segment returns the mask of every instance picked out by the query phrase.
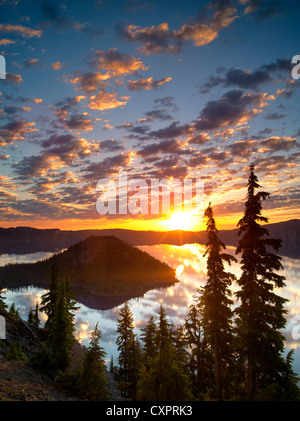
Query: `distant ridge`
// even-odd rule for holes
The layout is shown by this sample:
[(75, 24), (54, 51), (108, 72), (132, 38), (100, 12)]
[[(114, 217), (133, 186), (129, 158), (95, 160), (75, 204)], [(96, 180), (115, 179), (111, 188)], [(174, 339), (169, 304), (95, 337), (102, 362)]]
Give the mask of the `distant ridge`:
[[(27, 227), (19, 227), (15, 228), (0, 228), (0, 254), (24, 254), (44, 251), (55, 252), (62, 250), (91, 236), (113, 236), (136, 246), (162, 244), (181, 245), (191, 243), (205, 244), (207, 240), (206, 232), (202, 231), (196, 232), (177, 230), (167, 232), (153, 231), (140, 231), (121, 229), (75, 230), (77, 231), (54, 229), (39, 229)], [(295, 258), (300, 258), (300, 219), (294, 219), (293, 220), (266, 225), (271, 237), (283, 239), (282, 246), (279, 252), (280, 255)], [(237, 229), (230, 230), (219, 230), (219, 237), (229, 246), (236, 246), (238, 241)]]

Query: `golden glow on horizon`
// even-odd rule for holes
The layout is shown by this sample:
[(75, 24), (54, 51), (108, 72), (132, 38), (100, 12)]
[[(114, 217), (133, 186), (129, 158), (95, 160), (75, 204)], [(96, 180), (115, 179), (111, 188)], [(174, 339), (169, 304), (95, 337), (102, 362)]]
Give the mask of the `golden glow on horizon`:
[[(138, 216), (124, 219), (121, 215), (120, 218), (108, 219), (97, 217), (94, 219), (83, 219), (39, 220), (31, 220), (1, 221), (0, 226), (3, 228), (10, 228), (23, 226), (41, 229), (79, 230), (94, 229), (124, 229), (140, 231), (168, 231), (172, 229), (167, 222), (170, 218), (162, 217), (158, 217), (151, 219), (144, 219)], [(279, 209), (268, 209), (263, 212), (264, 216), (269, 217), (269, 223), (276, 223), (300, 218), (298, 210), (289, 208), (283, 208)], [(229, 213), (225, 215), (215, 215), (218, 230), (229, 229), (236, 229), (238, 222), (244, 213), (240, 212), (238, 213)], [(189, 229), (189, 231), (206, 231), (206, 221), (197, 215), (194, 215), (193, 225)]]
[(195, 215), (189, 212), (175, 212), (171, 214), (169, 218), (165, 220), (165, 225), (171, 230), (178, 230), (176, 229), (184, 230), (188, 231), (193, 229), (194, 225), (194, 223)]

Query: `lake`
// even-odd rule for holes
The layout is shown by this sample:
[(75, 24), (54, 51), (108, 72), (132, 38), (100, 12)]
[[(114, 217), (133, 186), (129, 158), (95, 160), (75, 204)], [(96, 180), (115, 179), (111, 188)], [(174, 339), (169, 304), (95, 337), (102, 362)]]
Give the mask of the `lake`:
[[(141, 330), (152, 314), (156, 318), (161, 303), (166, 311), (169, 321), (175, 325), (184, 323), (188, 308), (194, 301), (194, 297), (199, 287), (205, 285), (206, 279), (206, 260), (203, 256), (206, 246), (197, 244), (188, 244), (183, 246), (164, 245), (146, 246), (138, 247), (153, 256), (167, 263), (176, 270), (177, 278), (180, 282), (171, 287), (147, 292), (142, 298), (129, 300), (129, 304), (135, 318), (135, 333), (139, 334)], [(282, 272), (286, 279), (286, 286), (282, 289), (275, 292), (289, 300), (285, 307), (287, 311), (286, 317), (287, 323), (284, 333), (285, 338), (286, 354), (290, 349), (294, 349), (294, 370), (300, 377), (300, 282), (299, 278), (300, 268), (300, 260), (283, 257), (284, 268)], [(102, 332), (102, 346), (107, 354), (107, 362), (113, 355), (115, 362), (118, 355), (115, 343), (117, 323), (120, 306), (107, 310), (96, 310), (79, 303), (80, 308), (76, 314), (76, 335), (81, 344), (88, 345), (90, 336), (97, 322)], [(5, 300), (8, 305), (14, 302), (22, 318), (27, 319), (30, 307), (34, 308), (45, 290), (33, 287), (16, 290), (8, 290), (5, 295)], [(35, 253), (24, 255), (0, 255), (0, 266), (10, 263), (33, 262), (52, 255), (52, 253)], [(235, 263), (228, 269), (238, 277), (241, 272), (239, 264)], [(227, 247), (226, 251), (234, 255), (235, 247)], [(233, 283), (232, 288), (233, 292), (237, 290), (237, 285)], [(46, 321), (43, 312), (40, 316), (42, 321)]]

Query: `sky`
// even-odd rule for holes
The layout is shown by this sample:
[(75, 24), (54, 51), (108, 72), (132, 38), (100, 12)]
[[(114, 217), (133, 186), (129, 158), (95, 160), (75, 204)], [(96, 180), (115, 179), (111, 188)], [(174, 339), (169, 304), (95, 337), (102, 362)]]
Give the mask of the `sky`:
[[(26, 226), (67, 230), (95, 228), (122, 228), (139, 230), (204, 229), (203, 210), (211, 201), (219, 230), (235, 228), (243, 213), (249, 168), (253, 162), (262, 190), (271, 193), (263, 204), (263, 213), (271, 223), (299, 218), (299, 141), (300, 81), (294, 68), (299, 60), (292, 63), (293, 56), (300, 54), (298, 17), (300, 12), (299, 1), (255, 0), (218, 1), (118, 0), (55, 1), (51, 0), (0, 0), (0, 53), (6, 61), (6, 78), (0, 81), (0, 227)], [(165, 212), (151, 208), (157, 197), (151, 196), (153, 180), (184, 184), (184, 180), (200, 180), (203, 187), (194, 198), (195, 207), (186, 206)], [(118, 182), (121, 173), (127, 175), (128, 181), (137, 180), (126, 192), (127, 212), (120, 212), (119, 199), (114, 202), (112, 194), (121, 195)], [(99, 213), (98, 202), (108, 209), (106, 214)], [(117, 188), (105, 194), (108, 185)]]

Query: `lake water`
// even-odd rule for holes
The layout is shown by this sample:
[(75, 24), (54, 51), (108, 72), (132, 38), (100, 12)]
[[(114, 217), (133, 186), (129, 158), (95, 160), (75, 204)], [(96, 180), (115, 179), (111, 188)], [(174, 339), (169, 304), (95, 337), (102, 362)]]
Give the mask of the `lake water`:
[[(135, 333), (139, 334), (141, 330), (152, 314), (156, 317), (161, 303), (165, 309), (169, 320), (175, 325), (184, 323), (188, 308), (194, 301), (194, 297), (199, 287), (205, 285), (206, 279), (206, 260), (203, 256), (205, 246), (197, 244), (190, 244), (185, 246), (162, 245), (138, 247), (153, 256), (167, 263), (176, 270), (177, 278), (180, 282), (171, 287), (163, 289), (150, 291), (141, 298), (129, 300), (129, 304), (135, 318)], [(300, 281), (299, 277), (300, 269), (300, 260), (283, 257), (284, 270), (282, 272), (286, 279), (286, 286), (282, 289), (275, 292), (289, 300), (285, 307), (287, 311), (286, 317), (287, 323), (284, 333), (285, 338), (286, 354), (290, 349), (294, 349), (294, 370), (300, 377)], [(113, 355), (115, 362), (118, 355), (115, 342), (117, 336), (116, 331), (120, 306), (109, 310), (96, 310), (79, 303), (80, 308), (76, 314), (76, 335), (81, 343), (88, 346), (90, 335), (97, 323), (102, 332), (102, 344), (107, 354), (107, 362)], [(12, 291), (8, 290), (5, 295), (5, 300), (8, 305), (14, 302), (22, 317), (27, 320), (30, 307), (34, 308), (45, 290), (39, 288), (31, 287)], [(14, 262), (33, 262), (51, 255), (53, 253), (37, 253), (25, 255), (0, 255), (0, 266)], [(235, 263), (228, 269), (237, 276), (241, 273), (239, 264)], [(227, 247), (226, 251), (234, 255), (235, 248)], [(237, 290), (237, 285), (233, 283), (232, 288), (233, 292)], [(45, 316), (42, 312), (40, 320), (45, 321)]]

